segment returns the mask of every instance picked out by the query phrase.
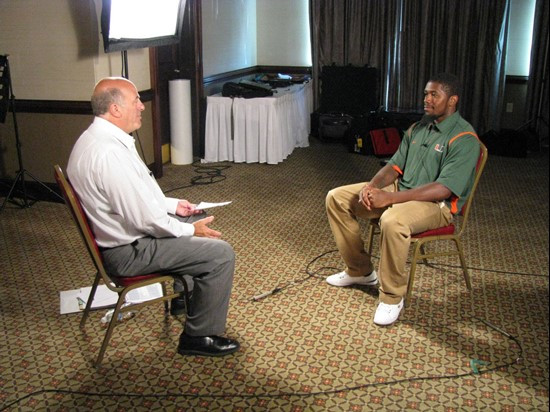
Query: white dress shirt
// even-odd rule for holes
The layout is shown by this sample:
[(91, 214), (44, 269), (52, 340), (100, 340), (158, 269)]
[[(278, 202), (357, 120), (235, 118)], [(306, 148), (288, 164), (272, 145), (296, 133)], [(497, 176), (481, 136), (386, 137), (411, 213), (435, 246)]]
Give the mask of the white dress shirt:
[(67, 170), (68, 177), (80, 199), (89, 220), (99, 246), (109, 248), (131, 243), (137, 239), (148, 236), (156, 238), (190, 236), (194, 235), (194, 226), (189, 223), (184, 223), (171, 216), (175, 213), (179, 199), (165, 197), (152, 174), (137, 153), (134, 138), (110, 122), (99, 117), (95, 117), (94, 121), (75, 143), (69, 159)]

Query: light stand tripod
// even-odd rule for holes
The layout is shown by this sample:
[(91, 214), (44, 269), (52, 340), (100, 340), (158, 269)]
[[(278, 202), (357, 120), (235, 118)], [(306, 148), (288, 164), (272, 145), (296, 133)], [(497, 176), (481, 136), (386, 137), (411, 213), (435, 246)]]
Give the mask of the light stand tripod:
[[(1, 108), (5, 106), (6, 113), (0, 113), (0, 121), (4, 121), (8, 108), (11, 106), (18, 159), (19, 170), (18, 170), (14, 181), (9, 191), (0, 208), (2, 212), (8, 200), (23, 208), (32, 206), (38, 199), (34, 199), (30, 204), (25, 183), (25, 175), (27, 175), (57, 197), (63, 201), (62, 197), (40, 181), (24, 168), (16, 114), (15, 103), (15, 98), (11, 81), (8, 57), (7, 55), (0, 55), (0, 74), (1, 84), (3, 89), (7, 86), (7, 90), (3, 90), (3, 96), (9, 96), (8, 103), (4, 104)], [(22, 194), (21, 202), (16, 202), (12, 197), (16, 192), (17, 187)]]
[[(121, 66), (122, 64), (121, 76), (128, 80), (129, 80), (129, 73), (128, 66), (129, 68), (127, 50), (122, 50), (121, 53)], [(146, 159), (142, 144), (139, 135), (138, 130), (136, 130), (130, 134), (132, 135), (133, 137), (135, 133), (135, 138), (138, 142), (142, 157), (144, 162), (146, 162)]]

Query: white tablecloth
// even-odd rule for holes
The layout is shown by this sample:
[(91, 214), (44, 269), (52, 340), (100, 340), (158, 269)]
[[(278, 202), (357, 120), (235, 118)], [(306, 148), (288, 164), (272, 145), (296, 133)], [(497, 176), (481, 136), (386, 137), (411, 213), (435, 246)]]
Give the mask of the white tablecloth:
[(224, 97), (217, 95), (207, 97), (207, 105), (205, 139), (205, 156), (203, 161), (208, 162), (228, 161), (254, 163), (255, 162), (273, 164), (281, 162), (291, 154), (295, 147), (307, 147), (310, 128), (310, 115), (313, 109), (312, 83), (297, 84), (285, 89), (279, 87), (273, 97), (266, 97), (249, 99)]

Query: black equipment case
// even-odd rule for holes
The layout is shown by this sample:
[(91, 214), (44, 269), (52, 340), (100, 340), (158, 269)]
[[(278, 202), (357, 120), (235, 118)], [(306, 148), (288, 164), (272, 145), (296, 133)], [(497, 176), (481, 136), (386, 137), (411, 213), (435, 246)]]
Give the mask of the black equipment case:
[(320, 107), (311, 117), (311, 130), (313, 135), (324, 141), (339, 140), (350, 140), (353, 118), (367, 116), (377, 109), (379, 97), (378, 86), (378, 70), (373, 67), (364, 66), (360, 67), (352, 66), (332, 66), (323, 66), (321, 76)]
[(353, 118), (352, 116), (341, 113), (320, 113), (318, 119), (318, 135), (321, 140), (344, 140), (348, 135), (351, 129)]
[(266, 97), (273, 96), (273, 92), (265, 87), (259, 86), (261, 85), (256, 86), (249, 83), (243, 83), (227, 82), (223, 85), (222, 92), (222, 96), (227, 97), (236, 97), (249, 98)]

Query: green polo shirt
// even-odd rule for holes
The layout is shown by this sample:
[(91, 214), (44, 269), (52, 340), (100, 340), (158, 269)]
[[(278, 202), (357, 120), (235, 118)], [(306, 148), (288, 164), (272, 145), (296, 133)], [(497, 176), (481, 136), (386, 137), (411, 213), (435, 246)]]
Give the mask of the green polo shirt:
[(444, 201), (454, 215), (458, 213), (471, 191), (475, 176), (475, 170), (480, 152), (480, 147), (478, 139), (472, 126), (456, 112), (440, 123), (427, 124), (417, 123), (412, 126), (405, 135), (398, 150), (388, 163), (400, 174), (399, 185), (399, 190), (408, 190), (428, 183), (437, 182), (445, 186), (452, 192), (452, 196)]

